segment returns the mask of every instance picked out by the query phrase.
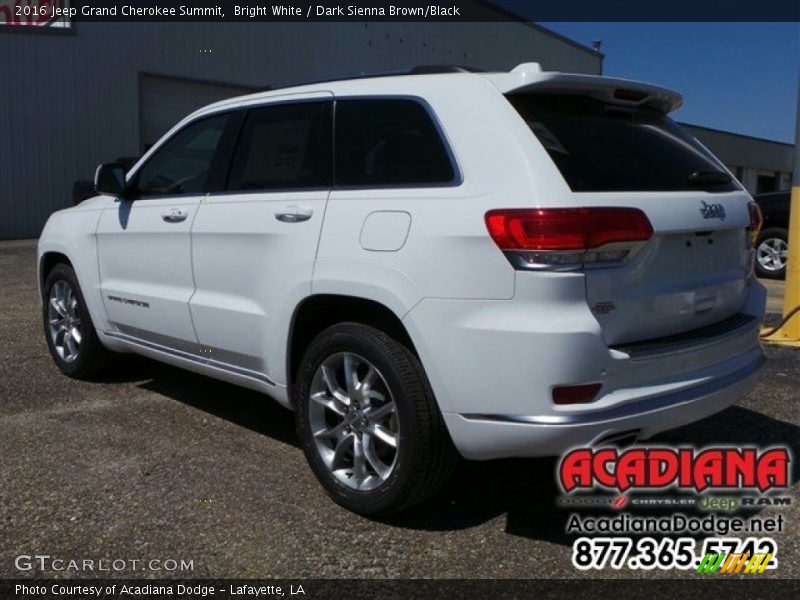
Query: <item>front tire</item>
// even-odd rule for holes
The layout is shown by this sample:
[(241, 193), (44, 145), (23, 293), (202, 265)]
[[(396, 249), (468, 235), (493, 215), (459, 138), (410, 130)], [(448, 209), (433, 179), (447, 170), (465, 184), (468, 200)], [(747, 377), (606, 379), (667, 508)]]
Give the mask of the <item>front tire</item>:
[(296, 422), (300, 443), (313, 472), (334, 501), (354, 512), (370, 516), (384, 516), (404, 510), (431, 497), (447, 483), (456, 461), (456, 454), (444, 425), (428, 381), (418, 360), (407, 348), (381, 331), (371, 327), (355, 323), (342, 323), (326, 329), (313, 340), (301, 361), (294, 395)]
[(788, 230), (778, 227), (771, 227), (760, 232), (756, 245), (756, 256), (755, 267), (758, 277), (781, 279), (785, 277), (788, 252)]
[(92, 379), (99, 375), (109, 363), (112, 353), (103, 346), (97, 336), (74, 270), (68, 265), (62, 263), (55, 266), (48, 274), (43, 287), (43, 322), (45, 335), (50, 353), (56, 365), (63, 374), (76, 379)]

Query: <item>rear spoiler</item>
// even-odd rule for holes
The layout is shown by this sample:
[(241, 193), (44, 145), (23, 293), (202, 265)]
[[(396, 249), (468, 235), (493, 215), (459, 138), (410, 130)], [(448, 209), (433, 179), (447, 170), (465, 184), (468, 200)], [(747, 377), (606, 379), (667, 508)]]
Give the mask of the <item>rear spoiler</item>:
[(492, 82), (504, 94), (519, 94), (540, 92), (588, 96), (606, 103), (629, 107), (648, 106), (666, 114), (680, 107), (683, 101), (682, 96), (678, 93), (662, 87), (630, 80), (609, 77), (551, 72), (543, 72), (538, 63), (526, 63), (518, 66), (508, 73), (499, 73), (481, 74)]

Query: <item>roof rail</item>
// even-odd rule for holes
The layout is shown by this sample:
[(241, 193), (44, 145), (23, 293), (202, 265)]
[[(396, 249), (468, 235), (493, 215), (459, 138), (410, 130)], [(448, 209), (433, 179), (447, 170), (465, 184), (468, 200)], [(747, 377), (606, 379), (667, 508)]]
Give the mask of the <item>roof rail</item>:
[(269, 87), (268, 90), (277, 90), (286, 88), (325, 83), (352, 80), (409, 75), (439, 74), (452, 73), (475, 73), (486, 72), (485, 70), (473, 67), (453, 65), (422, 65), (403, 70), (367, 73), (299, 82), (275, 87)]
[(455, 73), (477, 73), (486, 72), (486, 70), (470, 66), (454, 65), (420, 65), (412, 68), (406, 73), (411, 74), (432, 74)]

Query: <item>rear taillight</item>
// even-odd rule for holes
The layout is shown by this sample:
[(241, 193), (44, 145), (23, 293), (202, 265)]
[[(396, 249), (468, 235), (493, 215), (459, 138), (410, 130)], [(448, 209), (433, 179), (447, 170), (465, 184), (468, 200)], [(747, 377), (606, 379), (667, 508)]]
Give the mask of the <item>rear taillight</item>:
[(653, 229), (646, 215), (640, 209), (624, 208), (595, 207), (571, 209), (554, 208), (528, 209), (501, 209), (488, 211), (485, 216), (486, 225), (491, 237), (516, 268), (530, 269), (539, 268), (566, 268), (573, 269), (589, 263), (607, 265), (623, 261), (633, 249), (652, 237)]
[(762, 226), (763, 224), (763, 216), (760, 208), (756, 202), (748, 202), (749, 222), (747, 229), (749, 236), (750, 247), (754, 247)]

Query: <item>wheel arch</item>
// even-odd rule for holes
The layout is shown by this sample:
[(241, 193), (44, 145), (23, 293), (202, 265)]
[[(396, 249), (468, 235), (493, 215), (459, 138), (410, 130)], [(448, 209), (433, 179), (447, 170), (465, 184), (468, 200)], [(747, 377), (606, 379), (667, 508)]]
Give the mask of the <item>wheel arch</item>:
[(67, 255), (58, 251), (46, 251), (40, 256), (38, 267), (38, 276), (39, 296), (41, 301), (44, 302), (44, 285), (48, 275), (57, 264), (65, 264), (72, 268), (76, 273), (77, 278), (77, 272), (73, 263)]
[[(100, 332), (107, 330), (107, 321), (100, 291), (99, 271), (97, 250), (94, 235), (76, 235), (74, 240), (61, 232), (68, 229), (69, 222), (55, 230), (49, 222), (39, 241), (37, 253), (37, 280), (40, 300), (44, 302), (44, 286), (48, 275), (57, 264), (64, 264), (70, 267), (74, 272), (93, 322), (96, 329)], [(76, 218), (76, 225), (81, 226), (82, 222)], [(63, 215), (73, 217), (76, 215)], [(83, 213), (75, 213), (79, 216)]]
[(762, 216), (764, 218), (761, 229), (762, 231), (767, 229), (776, 228), (788, 230), (789, 226), (789, 215), (788, 211), (786, 213), (768, 212)]
[(406, 346), (415, 356), (419, 356), (410, 335), (400, 317), (391, 309), (378, 301), (362, 297), (337, 294), (321, 293), (308, 296), (297, 305), (291, 319), (287, 341), (286, 358), (286, 373), (290, 402), (295, 379), (303, 353), (313, 339), (326, 328), (341, 322), (354, 322), (375, 327)]

